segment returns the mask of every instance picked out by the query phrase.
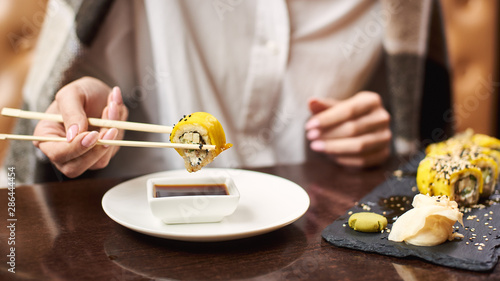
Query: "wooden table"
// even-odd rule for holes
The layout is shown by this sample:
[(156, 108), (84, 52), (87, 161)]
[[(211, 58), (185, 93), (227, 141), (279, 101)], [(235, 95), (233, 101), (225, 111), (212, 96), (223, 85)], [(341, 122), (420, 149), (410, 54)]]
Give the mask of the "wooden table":
[[(275, 280), (485, 280), (500, 280), (500, 269), (498, 265), (493, 272), (479, 273), (436, 266), (417, 259), (401, 259), (335, 247), (323, 240), (320, 234), (324, 228), (390, 175), (398, 161), (394, 160), (380, 168), (368, 170), (343, 169), (324, 160), (315, 160), (303, 165), (281, 166), (256, 170), (290, 179), (303, 187), (310, 196), (311, 206), (305, 215), (294, 223), (279, 230), (259, 236), (226, 242), (204, 243), (183, 242), (151, 237), (130, 230), (112, 221), (101, 208), (101, 200), (106, 191), (126, 179), (94, 179), (19, 186), (15, 190), (16, 207), (15, 219), (15, 274), (8, 272), (9, 239), (10, 231), (5, 226), (1, 227), (0, 251), (1, 261), (0, 280), (147, 280), (151, 279), (172, 280), (217, 280), (240, 279)], [(7, 219), (8, 189), (0, 189), (1, 219), (4, 225), (10, 225)]]

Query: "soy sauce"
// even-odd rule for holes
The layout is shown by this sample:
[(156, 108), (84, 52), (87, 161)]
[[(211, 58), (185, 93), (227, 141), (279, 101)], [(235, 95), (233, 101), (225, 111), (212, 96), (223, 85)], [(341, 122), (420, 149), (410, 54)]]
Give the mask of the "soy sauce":
[(208, 195), (229, 195), (229, 193), (226, 184), (217, 184), (183, 185), (160, 185), (158, 184), (154, 186), (154, 197), (164, 197), (185, 196)]

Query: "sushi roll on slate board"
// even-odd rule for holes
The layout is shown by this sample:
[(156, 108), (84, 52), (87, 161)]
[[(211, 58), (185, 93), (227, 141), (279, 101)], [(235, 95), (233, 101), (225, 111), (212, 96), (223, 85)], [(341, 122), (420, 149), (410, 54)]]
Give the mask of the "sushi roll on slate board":
[(433, 196), (445, 195), (459, 204), (464, 206), (477, 204), (483, 188), (483, 178), (481, 170), (476, 166), (467, 161), (457, 158), (433, 156), (428, 156), (420, 162), (417, 172), (417, 186), (421, 194), (426, 194)]
[[(198, 171), (203, 167), (210, 163), (223, 151), (231, 147), (233, 145), (226, 142), (225, 134), (221, 124), (215, 117), (208, 113), (202, 112), (195, 112), (180, 119), (173, 129), (170, 136), (170, 142), (174, 143), (193, 144), (200, 144), (200, 149), (176, 149), (177, 152), (183, 157), (187, 171), (192, 172)], [(215, 145), (215, 149), (203, 149), (203, 145)]]
[(497, 182), (498, 178), (498, 164), (496, 159), (485, 153), (481, 153), (477, 152), (475, 153), (470, 150), (463, 150), (468, 152), (462, 156), (462, 159), (466, 160), (480, 169), (482, 173), (483, 183), (483, 188), (480, 196), (486, 198), (493, 194), (496, 187)]
[(438, 150), (434, 150), (427, 156), (431, 156), (444, 158), (449, 157), (450, 161), (454, 159), (458, 159), (466, 161), (480, 169), (483, 176), (483, 190), (480, 197), (488, 197), (493, 194), (498, 180), (498, 176), (500, 159), (500, 153), (496, 151), (474, 145), (470, 146), (467, 144), (460, 144), (456, 143), (456, 144), (442, 148)]
[(484, 198), (487, 198), (494, 193), (500, 174), (500, 140), (496, 138), (482, 134), (475, 134), (471, 128), (463, 132), (458, 134), (451, 138), (444, 141), (432, 144), (427, 147), (425, 151), (428, 157), (437, 157), (453, 159), (460, 159), (468, 162), (472, 165), (480, 169), (483, 175), (483, 190), (480, 195)]

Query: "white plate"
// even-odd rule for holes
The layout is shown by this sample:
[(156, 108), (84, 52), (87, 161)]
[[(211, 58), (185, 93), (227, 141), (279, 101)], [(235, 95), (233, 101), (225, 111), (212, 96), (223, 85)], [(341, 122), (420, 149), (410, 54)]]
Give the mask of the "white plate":
[(240, 201), (235, 212), (218, 223), (185, 224), (171, 225), (165, 224), (153, 216), (149, 207), (146, 194), (146, 180), (155, 177), (184, 176), (188, 177), (189, 173), (184, 170), (178, 170), (156, 173), (143, 176), (124, 182), (110, 189), (103, 197), (102, 206), (106, 214), (117, 223), (135, 231), (156, 237), (187, 241), (220, 241), (238, 239), (266, 233), (277, 229), (292, 223), (302, 216), (307, 210), (310, 203), (309, 196), (300, 186), (288, 180), (272, 175), (252, 171), (233, 169), (214, 169), (206, 168), (196, 173), (207, 175), (228, 175), (232, 177), (240, 193)]

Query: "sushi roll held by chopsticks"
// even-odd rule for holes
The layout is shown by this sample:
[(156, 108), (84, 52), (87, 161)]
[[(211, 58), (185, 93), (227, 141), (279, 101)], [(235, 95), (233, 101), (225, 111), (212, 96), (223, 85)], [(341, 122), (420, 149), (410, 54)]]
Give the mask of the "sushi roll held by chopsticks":
[[(221, 124), (215, 117), (208, 113), (202, 112), (195, 112), (180, 119), (178, 123), (174, 127), (170, 135), (170, 143), (195, 144), (199, 144), (199, 149), (180, 149), (176, 148), (176, 151), (183, 157), (187, 171), (191, 172), (195, 172), (210, 163), (223, 151), (233, 146), (231, 144), (226, 142), (225, 134)], [(216, 145), (215, 149), (208, 150), (203, 148), (204, 145)]]
[[(152, 124), (92, 118), (88, 118), (89, 124), (96, 127), (113, 128), (146, 132), (159, 133), (170, 133), (170, 143), (118, 140), (98, 140), (97, 145), (108, 145), (138, 147), (152, 147), (175, 148), (178, 153), (184, 158), (186, 169), (190, 172), (198, 171), (204, 166), (212, 162), (216, 156), (226, 149), (232, 147), (232, 144), (226, 142), (225, 134), (221, 124), (214, 116), (204, 112), (196, 112), (180, 119), (178, 123), (174, 127)], [(6, 116), (29, 119), (42, 120), (48, 120), (63, 123), (63, 118), (61, 115), (38, 112), (34, 112), (11, 108), (3, 108), (1, 114)], [(67, 139), (63, 137), (49, 137), (25, 135), (0, 134), (0, 140), (14, 139), (18, 140), (67, 142)]]

